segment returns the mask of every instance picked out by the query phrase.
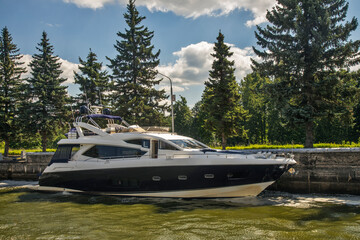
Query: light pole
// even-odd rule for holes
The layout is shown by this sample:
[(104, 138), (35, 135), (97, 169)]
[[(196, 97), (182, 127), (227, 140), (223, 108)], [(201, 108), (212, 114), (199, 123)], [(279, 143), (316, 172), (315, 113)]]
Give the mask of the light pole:
[(170, 88), (171, 94), (170, 92), (171, 96), (170, 96), (171, 98), (171, 108), (172, 124), (172, 132), (174, 135), (174, 119), (173, 104), (173, 93), (172, 82), (171, 78), (159, 72), (158, 73), (158, 74), (167, 78), (168, 80), (169, 78), (170, 84)]

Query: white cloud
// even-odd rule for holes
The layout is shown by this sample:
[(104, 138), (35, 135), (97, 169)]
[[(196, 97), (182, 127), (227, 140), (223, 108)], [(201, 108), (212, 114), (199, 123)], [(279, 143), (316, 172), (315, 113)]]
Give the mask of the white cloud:
[(74, 71), (77, 72), (80, 70), (78, 68), (79, 64), (73, 63), (66, 60), (60, 58), (61, 65), (61, 69), (63, 72), (61, 76), (61, 77), (66, 78), (67, 78), (67, 81), (63, 84), (70, 84), (74, 83)]
[[(174, 92), (179, 92), (187, 90), (191, 88), (191, 86), (204, 84), (208, 79), (214, 58), (210, 55), (213, 51), (214, 44), (206, 42), (201, 42), (199, 43), (190, 45), (181, 49), (180, 51), (173, 53), (178, 58), (174, 64), (163, 65), (158, 67), (159, 72), (168, 76), (173, 80), (174, 88)], [(251, 47), (241, 49), (229, 44), (231, 46), (230, 51), (234, 53), (231, 59), (235, 61), (235, 75), (238, 82), (239, 82), (248, 74), (252, 72), (250, 58), (259, 59), (255, 56)], [(168, 85), (165, 78), (162, 83), (163, 87)]]
[[(138, 0), (135, 4), (146, 6), (149, 10), (154, 11), (163, 11), (161, 12), (171, 11), (178, 15), (183, 16), (189, 18), (196, 18), (204, 15), (213, 16), (219, 16), (228, 14), (232, 11), (238, 9), (251, 11), (253, 14), (255, 19), (247, 22), (246, 25), (249, 26), (255, 25), (260, 23), (266, 21), (265, 14), (266, 14), (266, 10), (272, 8), (275, 4), (277, 0), (206, 0), (208, 1), (198, 0), (179, 1), (177, 0)], [(126, 0), (122, 0), (123, 3)]]
[[(174, 0), (136, 0), (136, 6), (145, 6), (151, 11), (157, 11), (166, 12), (171, 11), (178, 15), (188, 18), (195, 18), (206, 15), (209, 16), (220, 16), (228, 14), (232, 11), (238, 9), (251, 11), (253, 13), (254, 19), (246, 22), (246, 26), (252, 26), (266, 21), (265, 15), (267, 9), (271, 9), (275, 4), (277, 0), (201, 0), (188, 0), (184, 1)], [(79, 7), (83, 7), (97, 9), (104, 7), (105, 4), (117, 2), (122, 3), (120, 4), (125, 5), (129, 2), (126, 0), (63, 0), (64, 2), (76, 4)]]
[(112, 3), (115, 1), (113, 0), (62, 0), (66, 3), (72, 3), (78, 6), (78, 7), (85, 8), (90, 8), (95, 10), (96, 9), (103, 8), (105, 4)]
[[(62, 84), (66, 85), (74, 83), (74, 75), (73, 71), (77, 72), (79, 71), (78, 66), (80, 64), (73, 63), (66, 60), (60, 58), (61, 65), (61, 69), (63, 72), (60, 76), (67, 79), (67, 81)], [(32, 77), (31, 76), (31, 69), (29, 65), (32, 59), (32, 57), (33, 56), (25, 54), (27, 55), (22, 55), (21, 62), (24, 62), (24, 67), (26, 67), (26, 73), (21, 76), (24, 78)]]
[(24, 63), (23, 66), (24, 67), (26, 68), (26, 73), (24, 74), (22, 74), (22, 78), (26, 78), (31, 77), (30, 71), (31, 73), (31, 67), (30, 69), (29, 63), (31, 62), (32, 58), (32, 56), (27, 54), (21, 56), (23, 57), (19, 60)]
[(159, 72), (166, 75), (170, 77), (173, 81), (174, 86), (181, 86), (181, 87), (193, 85), (202, 84), (206, 80), (208, 76), (208, 72), (211, 68), (212, 61), (212, 57), (210, 55), (210, 51), (211, 53), (214, 45), (206, 42), (202, 42), (190, 45), (181, 49), (180, 51), (174, 53), (172, 54), (178, 57), (175, 64), (171, 64), (164, 66), (159, 66), (158, 69)]

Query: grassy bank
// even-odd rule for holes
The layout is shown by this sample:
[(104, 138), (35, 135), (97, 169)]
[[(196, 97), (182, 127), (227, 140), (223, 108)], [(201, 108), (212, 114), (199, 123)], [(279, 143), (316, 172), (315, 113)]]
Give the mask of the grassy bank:
[[(288, 144), (280, 145), (260, 144), (251, 144), (253, 145), (243, 146), (239, 145), (239, 146), (228, 147), (225, 149), (230, 150), (235, 150), (254, 149), (291, 149), (304, 148), (304, 145), (300, 144)], [(340, 144), (330, 143), (316, 143), (315, 145), (314, 143), (314, 148), (349, 148), (360, 147), (360, 143), (344, 143)], [(221, 147), (215, 147), (213, 148), (220, 149), (221, 149)]]
[[(10, 149), (9, 151), (9, 155), (20, 155), (21, 153), (21, 151), (32, 152), (42, 152), (42, 150), (40, 149)], [(47, 149), (47, 152), (54, 152), (57, 150), (55, 149)], [(1, 149), (0, 147), (0, 153), (4, 154), (4, 149)]]
[[(235, 150), (254, 149), (291, 149), (304, 148), (304, 146), (300, 144), (287, 144), (281, 145), (259, 144), (253, 144), (251, 145), (246, 146), (238, 145), (240, 146), (227, 147), (227, 150)], [(318, 144), (314, 144), (314, 148), (349, 148), (360, 147), (360, 143), (344, 143), (340, 144), (330, 143), (316, 143)], [(20, 155), (21, 151), (32, 152), (42, 152), (42, 150), (40, 149), (10, 149), (9, 154), (10, 155)], [(55, 149), (47, 149), (47, 152), (54, 152), (57, 150)], [(217, 149), (221, 149), (220, 145), (215, 147), (211, 147)], [(0, 153), (4, 153), (4, 149), (0, 148)]]

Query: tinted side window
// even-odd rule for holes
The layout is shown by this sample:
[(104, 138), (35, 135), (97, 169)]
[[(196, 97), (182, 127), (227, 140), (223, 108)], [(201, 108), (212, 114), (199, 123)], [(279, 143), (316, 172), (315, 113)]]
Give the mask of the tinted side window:
[(141, 146), (145, 148), (149, 148), (150, 146), (150, 140), (144, 139), (134, 139), (132, 140), (125, 140), (125, 142), (132, 144), (140, 145)]
[(118, 158), (116, 157), (124, 158), (139, 157), (147, 153), (138, 149), (127, 148), (110, 146), (99, 146), (99, 145), (91, 148), (82, 155), (84, 155), (89, 157), (98, 158)]
[(177, 148), (163, 141), (160, 141), (159, 149), (168, 150), (178, 150)]
[(59, 163), (64, 163), (68, 162), (71, 158), (71, 157), (77, 150), (80, 146), (81, 145), (59, 145), (49, 164), (49, 165), (56, 162)]
[(142, 145), (142, 141), (144, 140), (141, 139), (136, 139), (132, 140), (126, 140), (125, 142), (132, 144), (140, 145), (141, 146)]
[(98, 150), (96, 146), (93, 147), (86, 151), (83, 155), (90, 157), (96, 158), (100, 157), (99, 156)]

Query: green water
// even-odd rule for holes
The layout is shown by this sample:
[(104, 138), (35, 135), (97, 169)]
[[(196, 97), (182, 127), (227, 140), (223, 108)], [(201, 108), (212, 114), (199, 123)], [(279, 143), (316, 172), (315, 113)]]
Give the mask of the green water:
[(34, 192), (21, 188), (4, 187), (0, 189), (0, 239), (147, 239), (360, 239), (360, 206), (359, 197), (351, 196), (330, 196), (296, 195), (273, 193), (266, 193), (256, 198), (197, 200), (126, 198), (103, 196), (94, 196), (58, 193), (54, 194)]

